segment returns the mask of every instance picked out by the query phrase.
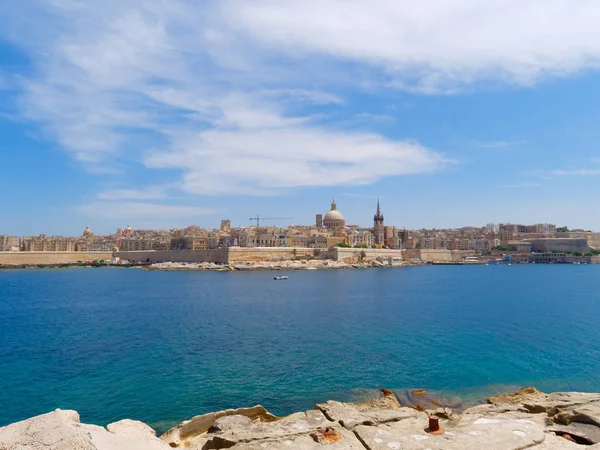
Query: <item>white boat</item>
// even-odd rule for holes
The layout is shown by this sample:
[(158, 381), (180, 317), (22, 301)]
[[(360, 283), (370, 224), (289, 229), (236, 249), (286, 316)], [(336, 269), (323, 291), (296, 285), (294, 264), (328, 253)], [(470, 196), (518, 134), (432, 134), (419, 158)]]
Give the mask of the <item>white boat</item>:
[(290, 277), (286, 276), (277, 276), (273, 278), (275, 279), (273, 280), (286, 280)]

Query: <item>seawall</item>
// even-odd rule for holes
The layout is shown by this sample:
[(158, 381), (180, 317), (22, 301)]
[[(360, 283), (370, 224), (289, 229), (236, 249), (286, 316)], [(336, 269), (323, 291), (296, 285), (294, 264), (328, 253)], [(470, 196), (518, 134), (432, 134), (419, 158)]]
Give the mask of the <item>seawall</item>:
[(257, 263), (272, 262), (314, 258), (319, 259), (328, 259), (347, 262), (363, 260), (402, 260), (402, 250), (343, 248), (324, 249), (279, 247), (248, 248), (240, 247), (229, 247), (212, 250), (180, 250), (158, 251), (119, 251), (114, 253), (115, 257), (135, 263), (152, 262), (176, 262), (199, 263), (208, 262), (222, 264), (249, 263)]
[(44, 265), (55, 265), (102, 260), (110, 261), (112, 258), (112, 252), (0, 252), (0, 266)]

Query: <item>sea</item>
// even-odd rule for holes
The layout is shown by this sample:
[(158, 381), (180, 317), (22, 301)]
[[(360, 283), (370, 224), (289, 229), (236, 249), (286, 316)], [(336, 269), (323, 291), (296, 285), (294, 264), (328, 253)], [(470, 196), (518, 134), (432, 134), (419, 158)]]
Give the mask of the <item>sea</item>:
[[(60, 408), (78, 410), (83, 422), (102, 425), (125, 418), (142, 420), (162, 432), (182, 420), (211, 411), (260, 404), (280, 416), (310, 408), (325, 400), (360, 401), (373, 397), (382, 386), (399, 392), (423, 388), (444, 398), (461, 398), (466, 402), (532, 385), (544, 391), (600, 391), (600, 265), (438, 266), (284, 272), (163, 272), (110, 268), (0, 270), (0, 426)], [(274, 281), (276, 275), (289, 275), (289, 280)]]

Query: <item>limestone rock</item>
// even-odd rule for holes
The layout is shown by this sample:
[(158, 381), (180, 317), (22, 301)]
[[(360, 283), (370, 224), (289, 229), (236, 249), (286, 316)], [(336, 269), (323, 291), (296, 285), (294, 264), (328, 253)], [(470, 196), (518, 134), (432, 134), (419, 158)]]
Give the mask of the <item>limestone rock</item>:
[(407, 449), (479, 450), (483, 449), (494, 450), (522, 449), (534, 446), (544, 442), (545, 436), (543, 427), (535, 422), (524, 419), (516, 419), (509, 417), (498, 416), (493, 419), (480, 418), (457, 426), (451, 426), (448, 422), (440, 424), (446, 431), (440, 435), (429, 434), (425, 430), (428, 424), (427, 415), (422, 417), (406, 419), (398, 422), (391, 422), (374, 427), (366, 426), (357, 426), (354, 431), (366, 447), (372, 450)]
[(209, 439), (212, 437), (217, 441), (227, 442), (233, 444), (269, 439), (287, 439), (299, 435), (307, 435), (320, 428), (330, 426), (330, 423), (327, 419), (320, 411), (314, 410), (293, 414), (276, 421), (268, 422), (260, 422), (254, 421), (248, 426), (241, 426), (236, 428), (232, 428), (223, 433), (206, 434)]
[(365, 448), (353, 433), (341, 427), (333, 427), (334, 431), (339, 435), (339, 439), (333, 442), (325, 442), (321, 443), (309, 434), (296, 435), (281, 439), (267, 439), (238, 444), (232, 447), (235, 450), (260, 450), (264, 449), (275, 450), (291, 449), (302, 450), (364, 450)]
[(172, 447), (185, 447), (190, 449), (199, 448), (206, 442), (204, 436), (218, 419), (228, 416), (242, 415), (252, 420), (260, 422), (270, 422), (278, 419), (277, 417), (269, 413), (260, 404), (250, 408), (245, 408), (233, 409), (210, 413), (194, 417), (187, 421), (185, 421), (163, 434), (160, 439), (168, 444)]
[(209, 429), (208, 432), (213, 433), (224, 432), (232, 430), (250, 426), (253, 420), (246, 416), (242, 415), (231, 415), (229, 416), (225, 416), (217, 419)]
[(0, 428), (0, 450), (23, 450), (27, 449), (36, 450), (40, 449), (49, 450), (76, 449), (81, 450), (95, 450), (89, 437), (79, 432), (73, 425), (80, 423), (79, 414), (75, 411), (68, 411), (56, 410), (56, 411), (35, 417)]
[(143, 423), (129, 420), (115, 423), (109, 432), (100, 426), (81, 424), (77, 411), (61, 410), (55, 411), (4, 427), (0, 429), (0, 450), (119, 450), (123, 449), (134, 450), (166, 450), (170, 447), (158, 439), (152, 429)]
[(375, 425), (388, 422), (404, 420), (409, 418), (413, 418), (425, 415), (411, 408), (400, 407), (395, 398), (385, 397), (363, 405), (348, 404), (334, 401), (330, 401), (316, 406), (317, 409), (323, 412), (328, 419), (339, 423), (347, 429), (351, 430), (358, 425)]

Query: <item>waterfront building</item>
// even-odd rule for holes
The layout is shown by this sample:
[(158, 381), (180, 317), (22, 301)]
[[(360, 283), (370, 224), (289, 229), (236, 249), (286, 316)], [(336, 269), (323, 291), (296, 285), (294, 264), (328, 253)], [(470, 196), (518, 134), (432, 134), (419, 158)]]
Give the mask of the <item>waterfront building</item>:
[(400, 242), (400, 247), (398, 248), (407, 248), (408, 240), (410, 238), (410, 234), (408, 230), (404, 229), (398, 231), (398, 234)]
[(380, 203), (378, 199), (377, 204), (377, 210), (374, 216), (374, 229), (373, 233), (375, 237), (375, 245), (380, 246), (386, 245), (385, 244), (384, 217), (380, 209)]
[(207, 250), (207, 237), (203, 236), (187, 236), (185, 237), (173, 238), (170, 242), (170, 250)]
[(75, 251), (75, 239), (59, 236), (47, 236), (43, 234), (38, 236), (25, 236), (23, 239), (23, 251), (36, 252), (70, 252)]
[(345, 219), (342, 213), (337, 210), (337, 205), (335, 199), (331, 202), (331, 209), (325, 216), (323, 222), (326, 228), (333, 230), (338, 230), (345, 227)]
[(355, 230), (348, 234), (348, 242), (351, 247), (364, 247), (371, 248), (374, 244), (374, 236), (370, 231), (366, 230)]
[(2, 235), (0, 238), (0, 251), (7, 252), (11, 252), (20, 251), (21, 247), (21, 242), (19, 237), (14, 236)]
[(399, 231), (396, 227), (392, 226), (384, 226), (384, 243), (385, 247), (392, 249), (397, 249), (401, 248), (400, 242)]

